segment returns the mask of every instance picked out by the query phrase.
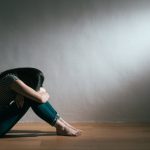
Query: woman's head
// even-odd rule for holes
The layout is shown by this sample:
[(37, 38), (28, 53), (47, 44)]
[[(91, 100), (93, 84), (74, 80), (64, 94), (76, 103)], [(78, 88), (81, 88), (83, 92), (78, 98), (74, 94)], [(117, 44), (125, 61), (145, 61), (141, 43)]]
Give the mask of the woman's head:
[(21, 80), (29, 86), (33, 88), (38, 90), (39, 88), (40, 87), (41, 87), (44, 81), (44, 76), (42, 71), (38, 69), (29, 67), (26, 67), (22, 68), (18, 68), (10, 69), (5, 71), (0, 74), (0, 79), (4, 77), (6, 75), (11, 73), (15, 75)]

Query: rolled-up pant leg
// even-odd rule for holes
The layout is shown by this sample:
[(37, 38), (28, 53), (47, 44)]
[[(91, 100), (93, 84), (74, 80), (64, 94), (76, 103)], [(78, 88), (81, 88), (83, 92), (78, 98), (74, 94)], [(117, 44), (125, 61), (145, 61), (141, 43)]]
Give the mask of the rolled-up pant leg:
[(31, 107), (34, 112), (42, 119), (48, 123), (52, 126), (54, 126), (58, 118), (60, 117), (58, 113), (57, 112), (48, 101), (45, 103), (41, 103), (43, 104), (35, 102), (30, 100), (28, 100), (28, 103)]

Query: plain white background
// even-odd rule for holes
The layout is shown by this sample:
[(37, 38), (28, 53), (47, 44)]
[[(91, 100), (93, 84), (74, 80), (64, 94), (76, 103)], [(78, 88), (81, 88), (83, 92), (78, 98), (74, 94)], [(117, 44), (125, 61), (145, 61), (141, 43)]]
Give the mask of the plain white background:
[[(15, 67), (36, 67), (42, 70), (45, 76), (45, 87), (51, 96), (50, 102), (63, 117), (69, 121), (86, 121), (117, 122), (124, 121), (131, 122), (136, 122), (150, 121), (150, 115), (149, 111), (150, 101), (150, 71), (149, 67), (150, 59), (150, 1), (141, 0), (128, 0), (124, 1), (116, 0), (23, 0), (8, 0), (4, 1), (0, 1), (0, 71)], [(42, 121), (30, 110), (21, 121)]]

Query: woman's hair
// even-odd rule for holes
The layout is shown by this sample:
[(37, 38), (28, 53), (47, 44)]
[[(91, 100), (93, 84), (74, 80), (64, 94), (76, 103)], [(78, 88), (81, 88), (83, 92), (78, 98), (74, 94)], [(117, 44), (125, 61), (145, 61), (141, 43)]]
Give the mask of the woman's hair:
[(42, 71), (36, 68), (26, 67), (22, 68), (16, 68), (7, 70), (1, 73), (0, 74), (0, 79), (7, 75), (8, 74), (14, 74), (16, 76), (25, 83), (29, 86), (36, 90), (40, 89), (38, 88), (41, 87), (44, 81), (44, 76)]

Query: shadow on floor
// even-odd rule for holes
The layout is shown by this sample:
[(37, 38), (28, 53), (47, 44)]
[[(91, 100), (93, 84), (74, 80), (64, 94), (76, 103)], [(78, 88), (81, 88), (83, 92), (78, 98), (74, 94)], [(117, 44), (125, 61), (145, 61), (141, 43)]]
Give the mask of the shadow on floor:
[(31, 137), (46, 136), (56, 136), (56, 132), (53, 131), (49, 132), (36, 130), (12, 130), (8, 132), (3, 138), (16, 138), (27, 137)]

